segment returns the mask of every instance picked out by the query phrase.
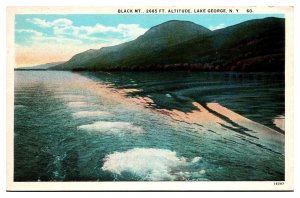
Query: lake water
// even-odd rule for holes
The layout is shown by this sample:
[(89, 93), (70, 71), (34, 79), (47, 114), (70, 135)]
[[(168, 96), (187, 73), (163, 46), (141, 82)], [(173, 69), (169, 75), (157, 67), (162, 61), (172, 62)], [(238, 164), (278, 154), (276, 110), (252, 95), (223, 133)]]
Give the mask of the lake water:
[(14, 132), (14, 181), (130, 181), (134, 180), (167, 181), (177, 180), (218, 181), (265, 181), (284, 180), (284, 75), (276, 73), (214, 73), (170, 72), (124, 72), (120, 73), (94, 72), (77, 73), (56, 71), (15, 71)]

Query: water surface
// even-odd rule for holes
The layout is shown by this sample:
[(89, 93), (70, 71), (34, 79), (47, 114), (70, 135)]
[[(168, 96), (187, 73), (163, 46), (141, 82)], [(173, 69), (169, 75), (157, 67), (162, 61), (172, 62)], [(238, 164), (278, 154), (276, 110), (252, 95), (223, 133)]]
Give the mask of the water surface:
[(15, 157), (14, 181), (87, 181), (178, 180), (219, 181), (284, 180), (284, 130), (279, 128), (274, 119), (284, 118), (284, 78), (282, 74), (272, 73), (201, 73), (179, 72), (128, 72), (118, 73), (88, 72), (80, 73), (48, 71), (15, 71), (14, 153)]

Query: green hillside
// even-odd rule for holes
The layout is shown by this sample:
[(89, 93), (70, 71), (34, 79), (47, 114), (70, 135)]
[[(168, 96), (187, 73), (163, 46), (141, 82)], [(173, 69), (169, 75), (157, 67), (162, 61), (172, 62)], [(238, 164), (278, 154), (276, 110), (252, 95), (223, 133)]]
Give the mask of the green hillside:
[(188, 21), (169, 21), (151, 28), (143, 35), (132, 41), (111, 47), (102, 48), (98, 50), (89, 50), (73, 56), (69, 61), (51, 68), (57, 70), (190, 70), (213, 71), (284, 71), (285, 25), (284, 19), (274, 18), (266, 18), (247, 21), (239, 24), (218, 30), (212, 31), (204, 27)]

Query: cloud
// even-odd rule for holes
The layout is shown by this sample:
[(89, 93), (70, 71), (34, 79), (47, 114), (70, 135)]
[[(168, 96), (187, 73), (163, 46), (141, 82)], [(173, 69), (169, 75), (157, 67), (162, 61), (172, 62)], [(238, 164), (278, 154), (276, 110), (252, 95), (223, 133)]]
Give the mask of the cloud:
[[(120, 24), (115, 27), (111, 26), (107, 26), (100, 24), (96, 24), (93, 26), (74, 26), (72, 21), (68, 19), (64, 18), (57, 19), (52, 21), (47, 21), (42, 19), (36, 18), (26, 20), (30, 22), (43, 28), (53, 28), (53, 35), (60, 35), (71, 36), (75, 38), (89, 40), (94, 41), (98, 40), (103, 40), (103, 37), (111, 37), (110, 34), (118, 34), (114, 36), (120, 39), (120, 42), (132, 40), (144, 33), (149, 29), (142, 28), (139, 24)], [(97, 34), (102, 34), (102, 37), (94, 36)]]
[[(47, 43), (47, 44), (51, 43), (56, 44), (82, 44), (82, 41), (78, 39), (71, 38), (59, 36), (52, 36), (46, 35), (41, 32), (35, 30), (29, 29), (16, 29), (16, 32), (22, 34), (21, 36), (23, 36), (27, 40), (30, 45), (43, 44)], [(23, 33), (28, 34), (30, 35), (23, 35), (25, 34)]]
[(213, 31), (214, 30), (221, 29), (226, 27), (226, 25), (222, 23), (223, 24), (219, 24), (215, 26), (210, 25), (212, 26), (209, 26), (209, 29)]
[(48, 27), (51, 27), (50, 23), (45, 20), (43, 20), (38, 18), (34, 18), (32, 19), (28, 19), (26, 20), (32, 23), (41, 27), (46, 27), (44, 28)]
[(64, 18), (57, 19), (51, 22), (49, 21), (45, 21), (47, 20), (36, 18), (32, 18), (34, 19), (28, 19), (26, 20), (34, 24), (40, 26), (38, 27), (49, 28), (55, 26), (59, 26), (61, 27), (68, 26), (72, 25), (73, 22), (71, 20)]
[(148, 30), (144, 28), (142, 28), (137, 24), (120, 24), (117, 26), (118, 32), (119, 32), (123, 34), (123, 37), (135, 38), (143, 34)]
[(34, 36), (43, 36), (43, 33), (30, 29), (17, 29), (16, 32), (19, 33), (26, 33), (30, 34)]
[(54, 20), (51, 24), (51, 26), (60, 27), (64, 27), (71, 26), (73, 23), (71, 20), (63, 18), (58, 19)]
[(109, 26), (105, 26), (100, 24), (97, 24), (93, 26), (72, 26), (74, 25), (66, 26), (55, 26), (53, 27), (53, 31), (55, 35), (67, 35), (75, 37), (80, 39), (93, 40), (103, 40), (103, 38), (109, 38), (113, 37), (110, 35), (114, 34), (115, 39), (119, 37), (120, 41), (126, 40), (125, 41), (133, 40), (147, 31), (147, 29), (141, 27), (137, 24), (120, 24), (116, 27)]

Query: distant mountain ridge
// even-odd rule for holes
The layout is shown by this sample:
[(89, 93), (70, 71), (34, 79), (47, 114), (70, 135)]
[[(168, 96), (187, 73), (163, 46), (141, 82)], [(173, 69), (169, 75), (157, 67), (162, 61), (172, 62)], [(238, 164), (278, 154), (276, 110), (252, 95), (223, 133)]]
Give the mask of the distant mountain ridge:
[(55, 62), (42, 64), (38, 65), (25, 67), (17, 68), (15, 69), (18, 70), (46, 70), (54, 66), (65, 63), (65, 61), (58, 61), (60, 62)]
[(284, 71), (285, 23), (284, 19), (276, 18), (270, 18), (250, 20), (242, 23), (225, 28), (212, 31), (204, 27), (188, 21), (169, 21), (153, 27), (135, 40), (111, 47), (107, 47), (96, 50), (89, 50), (75, 55), (69, 61), (50, 68), (56, 70), (189, 70), (214, 71)]

